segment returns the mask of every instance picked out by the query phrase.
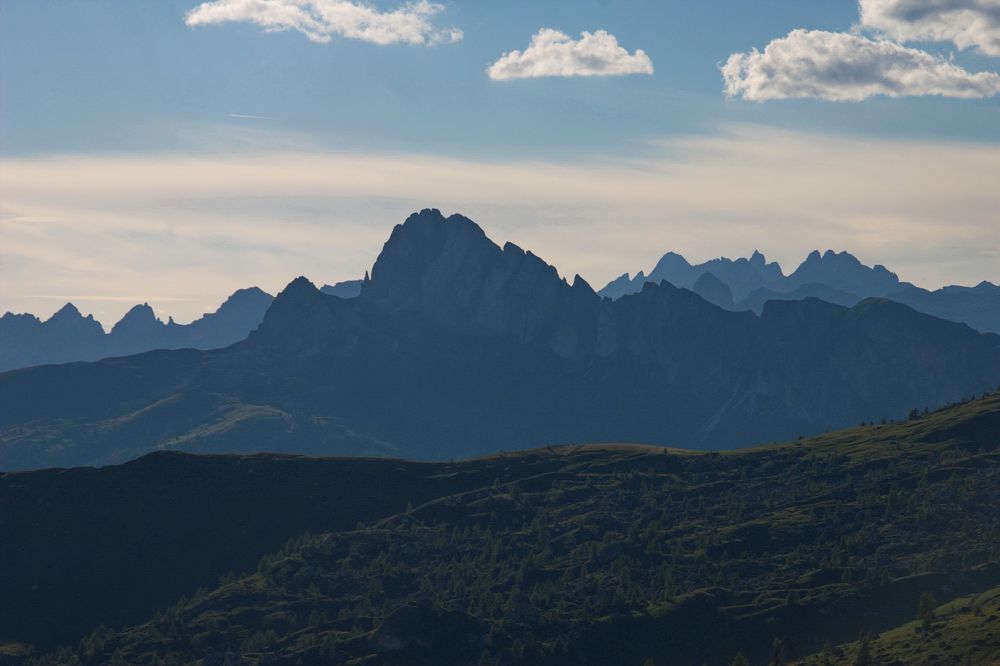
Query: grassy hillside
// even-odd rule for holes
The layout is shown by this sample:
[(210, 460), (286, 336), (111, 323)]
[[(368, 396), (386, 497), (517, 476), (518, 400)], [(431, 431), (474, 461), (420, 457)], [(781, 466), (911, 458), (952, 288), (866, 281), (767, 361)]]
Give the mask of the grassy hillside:
[[(988, 621), (1000, 581), (1000, 514), (995, 507), (1000, 478), (1000, 396), (993, 395), (900, 423), (860, 427), (798, 442), (727, 453), (700, 453), (636, 446), (579, 446), (514, 453), (451, 464), (415, 464), (375, 461), (159, 456), (109, 470), (15, 474), (0, 478), (0, 489), (20, 488), (25, 512), (32, 501), (53, 501), (61, 475), (79, 476), (79, 493), (91, 492), (86, 476), (119, 475), (112, 488), (146, 468), (148, 480), (164, 461), (199, 474), (187, 489), (220, 489), (205, 506), (225, 505), (213, 519), (203, 519), (195, 505), (161, 506), (146, 518), (153, 526), (199, 519), (206, 534), (217, 524), (226, 538), (206, 541), (205, 554), (221, 565), (230, 553), (221, 543), (242, 533), (237, 560), (257, 562), (209, 586), (181, 576), (156, 592), (162, 600), (172, 588), (185, 597), (143, 617), (117, 618), (133, 626), (97, 630), (71, 647), (30, 660), (32, 664), (217, 664), (730, 664), (740, 653), (752, 663), (820, 662), (827, 642), (837, 663), (853, 661), (854, 641), (864, 631), (880, 635), (871, 649), (880, 664), (911, 654), (949, 664), (954, 657), (995, 655), (989, 625), (965, 598), (977, 599)], [(236, 462), (272, 473), (283, 468), (276, 510), (265, 500), (239, 507), (248, 497), (270, 496), (267, 481), (232, 501), (247, 476), (231, 473)], [(142, 598), (154, 581), (136, 576), (123, 585), (107, 570), (96, 579), (122, 601)], [(927, 594), (964, 612), (938, 611), (927, 637), (908, 628)], [(28, 545), (45, 534), (50, 550), (71, 532), (67, 525), (40, 525), (17, 541)], [(269, 529), (293, 521), (298, 535), (280, 548), (268, 546)], [(118, 538), (100, 542), (88, 537), (91, 548), (117, 548)], [(118, 496), (122, 504), (146, 487), (139, 483)], [(332, 503), (323, 486), (338, 488), (340, 501)], [(111, 495), (104, 489), (91, 500), (102, 506)], [(189, 554), (192, 543), (172, 544), (163, 545)], [(298, 515), (315, 498), (309, 521)]]
[[(955, 598), (940, 606), (930, 605), (932, 611), (925, 620), (916, 620), (868, 638), (867, 652), (870, 656), (870, 663), (890, 665), (904, 664), (916, 666), (935, 664), (1000, 664), (1000, 586), (982, 592)], [(844, 645), (827, 647), (822, 651), (799, 662), (803, 666), (820, 666), (831, 663), (854, 663), (863, 649), (861, 640)]]

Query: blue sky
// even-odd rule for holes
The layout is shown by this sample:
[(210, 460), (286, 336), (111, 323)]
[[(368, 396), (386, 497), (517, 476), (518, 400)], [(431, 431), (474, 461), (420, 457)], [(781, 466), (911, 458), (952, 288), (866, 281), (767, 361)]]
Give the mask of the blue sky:
[[(509, 238), (532, 247), (569, 275), (579, 271), (596, 286), (622, 272), (649, 268), (666, 249), (685, 252), (695, 259), (765, 250), (792, 269), (812, 246), (852, 250), (919, 283), (1000, 281), (994, 195), (981, 190), (982, 169), (993, 167), (1000, 135), (1000, 90), (989, 73), (1000, 69), (989, 25), (972, 46), (920, 38), (921, 26), (900, 26), (883, 17), (876, 28), (850, 32), (859, 21), (858, 4), (831, 0), (571, 1), (448, 1), (428, 19), (435, 29), (459, 28), (463, 38), (431, 45), (379, 44), (334, 33), (322, 44), (294, 29), (269, 33), (246, 19), (187, 26), (185, 16), (201, 4), (197, 0), (145, 2), (126, 0), (4, 0), (0, 13), (0, 226), (9, 242), (0, 252), (0, 308), (48, 313), (69, 298), (111, 320), (133, 299), (149, 300), (160, 312), (188, 320), (249, 280), (273, 291), (301, 272), (320, 282), (351, 277), (368, 267), (390, 227), (411, 208), (428, 205), (470, 213), (499, 241)], [(870, 96), (851, 81), (842, 95), (865, 95), (862, 100), (792, 99), (813, 82), (752, 81), (772, 63), (749, 64), (740, 95), (726, 96), (720, 67), (732, 55), (761, 50), (797, 29), (817, 31), (785, 45), (794, 56), (821, 37), (836, 48), (897, 49), (885, 57), (936, 58), (930, 67), (955, 67), (899, 97)], [(510, 50), (524, 51), (541, 28), (553, 28), (576, 40), (584, 32), (607, 31), (630, 57), (641, 48), (654, 73), (491, 79), (486, 70)], [(689, 181), (726, 197), (742, 163), (752, 179), (761, 150), (773, 151), (759, 163), (774, 170), (770, 199), (787, 193), (781, 179), (815, 168), (817, 210), (777, 210), (744, 191), (741, 207), (716, 206), (700, 195), (670, 211), (631, 183), (662, 190), (649, 175), (669, 164), (673, 184)], [(425, 164), (425, 173), (461, 174), (463, 162), (484, 171), (482, 193), (459, 180), (428, 185), (426, 197), (396, 176), (352, 189), (331, 184), (258, 186), (269, 164), (290, 158), (289, 169), (351, 168), (350, 160), (395, 174), (398, 164)], [(609, 183), (600, 206), (567, 190), (564, 199), (491, 181), (512, 165), (546, 174), (590, 165), (580, 183)], [(254, 168), (253, 192), (219, 181), (215, 191), (163, 173), (164, 163), (184, 163), (188, 170)], [(849, 210), (836, 207), (837, 189), (854, 187), (850, 172), (874, 159), (890, 173), (886, 196), (860, 195)], [(82, 193), (75, 190), (70, 159), (108, 177)], [(925, 191), (930, 183), (940, 203), (933, 220), (906, 193)], [(910, 174), (911, 162), (933, 162), (943, 151), (950, 159)], [(400, 9), (396, 1), (372, 0), (376, 11)], [(926, 0), (869, 0), (884, 7)], [(74, 248), (92, 248), (89, 259), (73, 255)], [(592, 240), (573, 239), (574, 225)]]
[[(1000, 139), (1000, 99), (955, 102), (938, 98), (876, 99), (857, 106), (810, 101), (784, 101), (765, 106), (725, 99), (718, 65), (732, 53), (763, 46), (799, 26), (842, 32), (858, 20), (855, 3), (824, 0), (683, 1), (451, 2), (436, 18), (438, 23), (460, 26), (466, 35), (461, 42), (420, 49), (405, 45), (377, 46), (358, 40), (333, 38), (329, 44), (316, 44), (294, 30), (270, 35), (247, 23), (187, 27), (183, 16), (198, 2), (67, 1), (56, 4), (24, 0), (6, 0), (2, 11), (0, 75), (4, 91), (2, 149), (7, 153), (199, 149), (191, 128), (214, 124), (309, 133), (325, 144), (379, 150), (399, 149), (486, 155), (562, 154), (633, 146), (650, 136), (709, 131), (724, 122), (767, 122), (789, 127), (886, 134)], [(646, 50), (657, 70), (653, 76), (495, 82), (485, 76), (486, 67), (505, 51), (522, 48), (539, 27), (554, 27), (572, 35), (599, 28), (612, 32), (625, 48)], [(984, 58), (959, 54), (972, 70), (988, 65)], [(230, 114), (254, 115), (263, 119), (232, 118)]]

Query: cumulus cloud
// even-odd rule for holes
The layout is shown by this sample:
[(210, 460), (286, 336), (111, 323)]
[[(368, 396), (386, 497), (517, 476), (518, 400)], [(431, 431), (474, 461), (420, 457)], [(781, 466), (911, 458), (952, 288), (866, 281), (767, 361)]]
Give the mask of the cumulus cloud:
[(983, 53), (992, 56), (1000, 56), (1000, 0), (860, 0), (860, 25), (880, 32), (896, 40), (903, 42), (921, 41), (950, 42), (960, 49), (976, 48)]
[(833, 101), (859, 101), (878, 95), (893, 97), (934, 95), (957, 98), (982, 98), (1000, 94), (1000, 75), (990, 72), (973, 73), (943, 58), (884, 39), (871, 39), (859, 35), (799, 29), (771, 42), (764, 50), (733, 54), (721, 68), (727, 95), (760, 102), (777, 99), (812, 98)]
[(488, 70), (489, 77), (494, 80), (503, 80), (544, 77), (606, 76), (653, 73), (653, 65), (647, 54), (639, 48), (632, 54), (618, 44), (616, 37), (605, 31), (582, 32), (579, 40), (575, 40), (558, 30), (543, 28), (531, 38), (529, 46), (523, 51), (514, 50), (501, 56)]
[(186, 25), (196, 26), (235, 22), (248, 22), (260, 26), (269, 32), (292, 30), (300, 32), (313, 42), (328, 43), (334, 35), (382, 45), (402, 43), (412, 45), (431, 45), (462, 40), (462, 32), (454, 28), (441, 29), (434, 26), (431, 19), (443, 10), (443, 6), (426, 0), (417, 0), (391, 11), (381, 11), (371, 5), (353, 0), (212, 0), (199, 5), (186, 14)]

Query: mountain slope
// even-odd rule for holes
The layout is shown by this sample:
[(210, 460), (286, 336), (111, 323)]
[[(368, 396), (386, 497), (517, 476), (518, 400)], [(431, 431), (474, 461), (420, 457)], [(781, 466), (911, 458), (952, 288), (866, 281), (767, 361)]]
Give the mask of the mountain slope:
[[(21, 628), (6, 640), (44, 640), (29, 618), (54, 611), (68, 629), (112, 621), (135, 626), (98, 631), (74, 647), (36, 662), (98, 664), (115, 658), (125, 663), (296, 663), (445, 664), (482, 663), (541, 664), (731, 663), (738, 652), (760, 664), (776, 653), (786, 662), (854, 639), (861, 631), (886, 632), (916, 618), (920, 597), (928, 592), (943, 600), (986, 592), (1000, 585), (1000, 563), (992, 498), (1000, 478), (1000, 395), (988, 396), (901, 423), (854, 428), (788, 444), (717, 454), (632, 446), (570, 446), (438, 464), (269, 457), (229, 458), (161, 454), (109, 469), (30, 472), (0, 476), (0, 501), (13, 509), (1, 518), (16, 547), (0, 547), (7, 589), (0, 599), (1, 625)], [(77, 554), (66, 574), (52, 581), (48, 560), (68, 551)], [(198, 593), (194, 588), (231, 567), (239, 572)], [(155, 615), (151, 609), (171, 592), (186, 597)], [(954, 654), (935, 640), (922, 646), (922, 654)], [(987, 625), (979, 618), (969, 641), (988, 638)], [(279, 549), (273, 544), (298, 530), (311, 530)], [(73, 575), (103, 558), (108, 559), (89, 576)], [(157, 511), (159, 526), (141, 520), (150, 511)]]
[(858, 422), (901, 417), (914, 407), (932, 407), (995, 388), (1000, 378), (1000, 338), (978, 334), (967, 327), (929, 317), (887, 300), (869, 300), (849, 309), (813, 300), (768, 303), (761, 315), (724, 311), (689, 291), (662, 283), (613, 302), (599, 297), (579, 276), (570, 285), (538, 257), (509, 243), (501, 249), (468, 219), (425, 210), (395, 228), (359, 297), (346, 300), (322, 294), (303, 277), (292, 282), (276, 299), (260, 326), (243, 342), (222, 350), (161, 352), (85, 365), (27, 369), (0, 375), (0, 469), (117, 462), (160, 447), (210, 452), (254, 452), (265, 446), (279, 451), (348, 455), (393, 452), (419, 459), (439, 459), (495, 452), (506, 448), (587, 441), (631, 441), (692, 447), (745, 445), (814, 433)]
[[(959, 596), (933, 609), (926, 623), (921, 619), (915, 619), (870, 638), (868, 650), (872, 666), (905, 664), (909, 666), (921, 666), (935, 664), (1000, 664), (1000, 634), (995, 625), (1000, 619), (1000, 585), (965, 596)], [(828, 648), (797, 663), (803, 666), (824, 666), (830, 663), (854, 663), (861, 648), (861, 640), (847, 644)]]
[(74, 305), (68, 304), (44, 322), (31, 315), (7, 313), (0, 318), (0, 371), (46, 364), (96, 360), (103, 358), (131, 355), (151, 350), (188, 348), (205, 349), (221, 348), (242, 340), (259, 324), (274, 298), (257, 287), (235, 291), (214, 313), (207, 313), (189, 324), (162, 323), (148, 304), (135, 305), (106, 335), (101, 324), (90, 315), (84, 318)]

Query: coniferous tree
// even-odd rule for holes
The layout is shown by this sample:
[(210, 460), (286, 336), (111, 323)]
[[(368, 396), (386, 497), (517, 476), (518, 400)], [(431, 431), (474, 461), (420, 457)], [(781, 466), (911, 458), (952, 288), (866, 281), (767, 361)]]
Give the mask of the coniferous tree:
[(868, 631), (863, 631), (860, 637), (858, 651), (852, 666), (872, 666), (873, 662), (871, 654), (871, 637)]
[(929, 633), (932, 627), (932, 623), (934, 618), (934, 612), (937, 606), (937, 603), (932, 593), (926, 590), (921, 596), (918, 607), (918, 617), (921, 622), (921, 629), (925, 635)]

